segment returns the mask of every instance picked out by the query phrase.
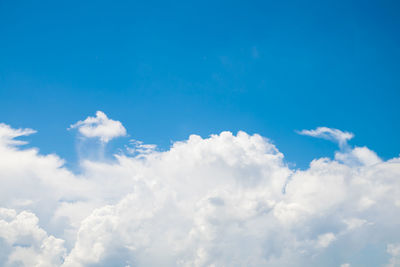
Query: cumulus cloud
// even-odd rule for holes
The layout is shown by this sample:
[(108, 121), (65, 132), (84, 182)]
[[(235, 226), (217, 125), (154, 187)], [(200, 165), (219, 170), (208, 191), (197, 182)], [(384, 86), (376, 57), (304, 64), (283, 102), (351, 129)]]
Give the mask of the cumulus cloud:
[(357, 147), (337, 152), (333, 159), (323, 158), (313, 160), (307, 170), (290, 169), (285, 163), (284, 156), (268, 139), (256, 134), (224, 132), (205, 138), (192, 134), (187, 140), (176, 142), (167, 151), (158, 151), (151, 146), (132, 140), (135, 150), (117, 154), (112, 162), (85, 160), (81, 163), (82, 169), (78, 175), (65, 168), (61, 159), (55, 155), (40, 155), (36, 149), (24, 149), (10, 145), (13, 137), (2, 138), (0, 133), (0, 180), (2, 184), (0, 193), (0, 236), (0, 265), (9, 266), (18, 263), (24, 266), (260, 266), (368, 266), (368, 256), (387, 254), (387, 258), (378, 257), (380, 265), (397, 266), (399, 255), (398, 251), (400, 214), (400, 158), (382, 161), (372, 150)]
[(354, 134), (349, 132), (344, 132), (340, 130), (332, 128), (324, 127), (319, 127), (313, 130), (303, 130), (298, 132), (299, 134), (313, 137), (320, 138), (333, 141), (338, 143), (341, 148), (342, 148), (347, 145), (348, 140), (352, 139), (354, 136)]
[(110, 119), (106, 116), (106, 114), (101, 111), (96, 111), (96, 117), (89, 117), (82, 121), (78, 121), (76, 124), (71, 125), (69, 129), (77, 128), (80, 134), (85, 137), (90, 138), (99, 138), (103, 143), (107, 143), (112, 139), (117, 137), (126, 136), (126, 130), (121, 122)]
[(20, 264), (23, 266), (35, 266), (39, 267), (52, 266), (60, 266), (62, 263), (66, 253), (66, 249), (64, 247), (64, 241), (47, 234), (45, 230), (41, 229), (38, 225), (38, 218), (32, 213), (25, 211), (23, 211), (18, 214), (15, 210), (11, 209), (0, 208), (0, 237), (3, 241), (1, 245), (0, 254), (6, 253), (9, 255), (2, 255), (3, 257), (7, 257), (6, 265), (15, 266), (15, 264)]

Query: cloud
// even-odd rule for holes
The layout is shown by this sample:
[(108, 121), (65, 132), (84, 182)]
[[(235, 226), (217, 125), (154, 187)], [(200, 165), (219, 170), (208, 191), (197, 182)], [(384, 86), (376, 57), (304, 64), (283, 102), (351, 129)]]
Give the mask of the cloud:
[(400, 265), (400, 243), (397, 243), (393, 244), (388, 244), (387, 249), (387, 253), (391, 255), (391, 257), (388, 265), (386, 266), (391, 267), (395, 267)]
[(83, 121), (79, 121), (75, 124), (71, 125), (69, 129), (77, 128), (80, 134), (85, 137), (90, 138), (99, 138), (103, 143), (107, 143), (112, 139), (117, 137), (126, 136), (126, 130), (121, 122), (110, 119), (106, 116), (106, 114), (101, 111), (96, 111), (96, 117), (88, 117)]
[[(370, 257), (375, 255), (380, 265), (396, 266), (398, 259), (398, 249), (400, 214), (400, 158), (383, 161), (372, 151), (365, 147), (357, 147), (338, 152), (333, 159), (323, 158), (313, 160), (307, 170), (290, 169), (285, 163), (284, 156), (268, 139), (256, 134), (223, 132), (206, 138), (192, 134), (187, 140), (176, 142), (167, 151), (158, 151), (140, 142), (132, 142), (136, 149), (133, 153), (119, 153), (111, 162), (83, 160), (79, 174), (74, 174), (63, 165), (63, 161), (55, 155), (40, 155), (37, 150), (16, 147), (0, 138), (0, 178), (2, 182), (0, 193), (0, 241), (0, 266), (10, 266), (21, 261), (23, 266), (254, 266), (366, 266)], [(378, 255), (387, 252), (387, 259)]]
[(41, 229), (38, 225), (38, 218), (32, 213), (25, 211), (23, 211), (18, 214), (15, 210), (11, 209), (0, 208), (0, 238), (4, 241), (1, 247), (0, 252), (1, 253), (7, 252), (9, 254), (6, 263), (8, 265), (21, 264), (24, 266), (60, 266), (66, 253), (66, 249), (64, 247), (64, 241), (47, 234), (45, 230)]
[(352, 139), (354, 136), (354, 134), (349, 132), (344, 132), (340, 130), (332, 128), (324, 127), (319, 127), (314, 130), (303, 130), (298, 132), (299, 134), (313, 137), (320, 138), (333, 141), (338, 143), (341, 148), (342, 148), (347, 145), (348, 140)]
[(12, 146), (26, 144), (26, 142), (18, 140), (15, 140), (15, 138), (23, 136), (27, 136), (37, 132), (35, 130), (27, 128), (25, 129), (14, 129), (10, 127), (10, 126), (3, 123), (0, 123), (0, 142), (5, 145), (14, 145)]
[(319, 235), (317, 241), (317, 247), (324, 248), (328, 247), (336, 238), (334, 234), (332, 233), (324, 233), (326, 234)]

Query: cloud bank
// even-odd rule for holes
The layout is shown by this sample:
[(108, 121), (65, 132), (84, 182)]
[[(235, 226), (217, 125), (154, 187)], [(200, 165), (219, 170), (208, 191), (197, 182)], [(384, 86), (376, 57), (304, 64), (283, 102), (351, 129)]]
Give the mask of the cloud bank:
[[(111, 162), (82, 159), (80, 174), (71, 173), (57, 155), (42, 155), (35, 149), (18, 147), (15, 137), (31, 134), (33, 130), (16, 129), (0, 123), (0, 266), (248, 266), (399, 266), (400, 252), (400, 157), (384, 161), (366, 147), (357, 147), (335, 153), (334, 159), (322, 158), (313, 160), (307, 170), (290, 169), (284, 161), (284, 156), (268, 139), (256, 134), (224, 132), (205, 138), (192, 134), (187, 140), (175, 142), (168, 151), (158, 151), (153, 147), (142, 151), (143, 145), (140, 141), (136, 153), (116, 154)], [(114, 121), (98, 112), (96, 117), (79, 122), (73, 127), (90, 127), (81, 134), (99, 138), (106, 142), (122, 133), (99, 130), (89, 130)], [(339, 140), (347, 140), (351, 136), (333, 128), (304, 132), (317, 137), (322, 133), (334, 136)]]

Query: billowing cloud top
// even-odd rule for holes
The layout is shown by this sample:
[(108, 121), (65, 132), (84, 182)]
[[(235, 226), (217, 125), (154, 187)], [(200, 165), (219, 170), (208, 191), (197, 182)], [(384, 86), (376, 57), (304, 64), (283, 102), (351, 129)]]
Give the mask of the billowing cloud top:
[(333, 159), (322, 158), (313, 160), (307, 170), (290, 169), (285, 163), (283, 154), (264, 137), (240, 132), (236, 135), (226, 131), (206, 138), (193, 135), (186, 140), (174, 143), (168, 151), (147, 150), (134, 156), (118, 155), (113, 162), (83, 160), (80, 175), (73, 173), (63, 166), (63, 161), (55, 155), (41, 155), (34, 149), (23, 149), (9, 144), (13, 137), (29, 131), (15, 130), (3, 124), (0, 129), (0, 266), (241, 266), (399, 266), (400, 256), (400, 158), (384, 161), (366, 147), (351, 148), (338, 152)]
[(118, 137), (126, 135), (126, 130), (121, 122), (110, 119), (106, 116), (106, 114), (101, 111), (96, 111), (96, 117), (87, 117), (84, 121), (80, 121), (70, 126), (70, 130), (71, 129), (77, 128), (80, 133), (85, 137), (92, 138), (99, 138), (103, 143), (107, 143), (112, 139)]

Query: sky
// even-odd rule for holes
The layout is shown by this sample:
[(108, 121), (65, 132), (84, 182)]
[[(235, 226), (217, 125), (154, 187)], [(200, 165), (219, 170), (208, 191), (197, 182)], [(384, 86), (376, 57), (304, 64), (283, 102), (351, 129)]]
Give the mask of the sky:
[(20, 1), (0, 0), (0, 266), (276, 266), (400, 266), (400, 197), (400, 48), (400, 3), (396, 1), (117, 1)]
[(271, 139), (287, 155), (285, 159), (300, 168), (305, 168), (314, 157), (329, 156), (335, 146), (296, 135), (296, 130), (321, 126), (337, 128), (355, 133), (354, 144), (367, 145), (387, 159), (398, 155), (400, 150), (399, 105), (399, 50), (400, 38), (397, 32), (400, 25), (398, 1), (278, 1), (231, 2), (218, 1), (173, 1), (169, 3), (149, 1), (143, 3), (128, 1), (57, 1), (2, 1), (0, 3), (0, 110), (1, 120), (16, 127), (28, 127), (36, 129), (41, 133), (31, 137), (33, 145), (38, 146), (45, 153), (58, 153), (72, 165), (76, 160), (73, 135), (65, 129), (71, 124), (99, 110), (123, 122), (132, 138), (155, 144), (166, 149), (174, 141), (183, 140), (193, 133), (206, 137), (225, 130), (258, 133)]

